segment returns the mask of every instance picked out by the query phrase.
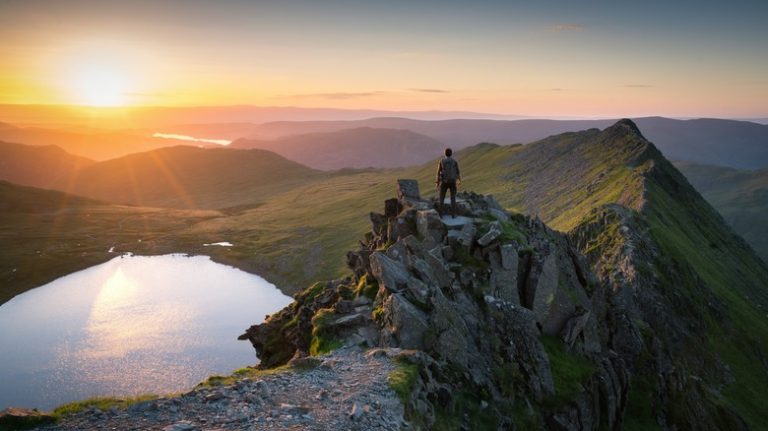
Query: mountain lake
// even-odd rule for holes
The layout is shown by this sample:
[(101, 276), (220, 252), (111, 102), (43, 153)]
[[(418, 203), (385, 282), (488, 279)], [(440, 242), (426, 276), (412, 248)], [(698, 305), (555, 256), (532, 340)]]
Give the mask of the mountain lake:
[(238, 368), (259, 363), (249, 342), (236, 340), (250, 325), (263, 322), (265, 315), (278, 311), (293, 300), (263, 278), (211, 261), (209, 257), (172, 254), (160, 256), (119, 256), (107, 262), (66, 276), (17, 296), (0, 307), (0, 410), (9, 406), (49, 409), (66, 402), (97, 396), (128, 396), (149, 393), (162, 394), (189, 390), (211, 374), (228, 374)]

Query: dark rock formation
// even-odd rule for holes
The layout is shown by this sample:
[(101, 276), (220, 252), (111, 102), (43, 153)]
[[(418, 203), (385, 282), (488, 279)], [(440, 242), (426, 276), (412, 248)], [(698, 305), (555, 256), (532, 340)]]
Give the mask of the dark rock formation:
[(597, 318), (603, 311), (595, 309), (592, 298), (605, 296), (597, 277), (586, 268), (583, 256), (571, 246), (567, 237), (528, 217), (504, 212), (492, 198), (470, 193), (458, 195), (464, 218), (440, 218), (430, 201), (420, 199), (415, 182), (398, 180), (397, 214), (392, 199), (385, 204), (386, 214), (371, 213), (372, 229), (359, 249), (346, 254), (353, 275), (346, 279), (316, 284), (297, 296), (293, 304), (246, 331), (240, 338), (251, 340), (265, 368), (283, 364), (292, 359), (324, 351), (317, 346), (360, 345), (371, 347), (394, 347), (417, 350), (409, 359), (420, 367), (419, 380), (406, 407), (413, 420), (428, 427), (441, 420), (457, 420), (473, 427), (470, 411), (482, 408), (486, 419), (501, 426), (530, 422), (562, 429), (620, 428), (630, 379), (627, 363), (601, 341)]

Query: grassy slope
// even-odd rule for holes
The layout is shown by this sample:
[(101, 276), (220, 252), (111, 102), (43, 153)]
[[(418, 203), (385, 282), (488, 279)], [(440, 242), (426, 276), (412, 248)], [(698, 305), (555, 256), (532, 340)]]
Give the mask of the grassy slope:
[(56, 188), (64, 191), (117, 203), (148, 206), (159, 206), (190, 209), (210, 208), (223, 208), (258, 204), (270, 196), (325, 175), (270, 152), (261, 150), (204, 149), (188, 146), (177, 146), (139, 153), (95, 164), (81, 170), (75, 178), (59, 183)]
[(768, 170), (751, 171), (681, 162), (675, 164), (691, 183), (720, 213), (734, 230), (749, 242), (764, 261), (768, 262), (768, 198)]
[(0, 141), (0, 179), (22, 184), (38, 187), (48, 187), (52, 185), (58, 180), (71, 177), (77, 171), (95, 162), (88, 159), (71, 154), (56, 146), (51, 145), (43, 146), (33, 146)]
[(479, 167), (497, 164), (503, 153), (507, 155), (508, 171), (489, 169), (483, 171), (493, 177), (482, 182), (505, 206), (541, 215), (544, 221), (561, 230), (567, 231), (575, 226), (594, 208), (607, 203), (618, 202), (633, 208), (643, 208), (642, 213), (660, 250), (663, 261), (656, 264), (657, 271), (680, 271), (684, 285), (669, 285), (664, 288), (686, 295), (693, 294), (695, 285), (703, 283), (726, 305), (728, 319), (724, 322), (713, 321), (711, 316), (704, 316), (711, 346), (730, 365), (738, 382), (726, 389), (726, 402), (744, 415), (756, 429), (760, 419), (760, 402), (765, 398), (768, 385), (768, 375), (761, 366), (760, 352), (754, 346), (768, 345), (768, 325), (764, 311), (768, 305), (768, 270), (747, 245), (732, 233), (719, 216), (660, 154), (655, 154), (661, 175), (647, 177), (638, 173), (640, 160), (632, 159), (643, 151), (637, 139), (625, 136), (617, 139), (595, 132), (584, 132), (577, 134), (567, 134), (547, 139), (515, 151), (504, 147), (479, 149), (480, 159), (472, 161)]

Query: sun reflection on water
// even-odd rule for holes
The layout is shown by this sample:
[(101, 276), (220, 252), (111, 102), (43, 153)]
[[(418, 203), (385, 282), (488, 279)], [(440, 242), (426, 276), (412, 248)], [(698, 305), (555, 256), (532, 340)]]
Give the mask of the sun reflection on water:
[(185, 390), (211, 374), (224, 373), (257, 362), (252, 347), (236, 338), (245, 328), (289, 303), (291, 299), (261, 278), (211, 261), (205, 256), (166, 255), (150, 257), (125, 256), (68, 276), (18, 296), (0, 307), (0, 346), (14, 345), (14, 349), (0, 349), (0, 409), (12, 405), (48, 409), (67, 401), (102, 395), (133, 395), (141, 393), (161, 393)]

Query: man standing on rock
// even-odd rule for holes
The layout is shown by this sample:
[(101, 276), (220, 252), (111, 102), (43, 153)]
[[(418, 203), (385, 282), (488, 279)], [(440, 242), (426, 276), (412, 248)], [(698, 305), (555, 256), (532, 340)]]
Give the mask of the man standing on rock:
[(452, 158), (452, 150), (448, 148), (444, 151), (445, 157), (440, 160), (437, 171), (436, 182), (439, 188), (439, 196), (438, 211), (442, 215), (444, 212), (444, 202), (446, 191), (450, 190), (451, 208), (451, 216), (455, 218), (456, 212), (456, 199), (457, 187), (461, 182), (460, 172), (458, 162)]

